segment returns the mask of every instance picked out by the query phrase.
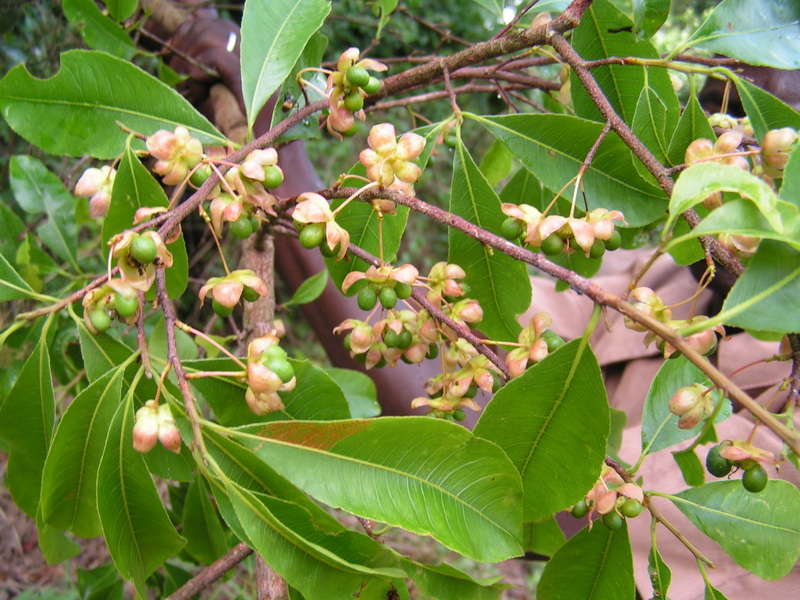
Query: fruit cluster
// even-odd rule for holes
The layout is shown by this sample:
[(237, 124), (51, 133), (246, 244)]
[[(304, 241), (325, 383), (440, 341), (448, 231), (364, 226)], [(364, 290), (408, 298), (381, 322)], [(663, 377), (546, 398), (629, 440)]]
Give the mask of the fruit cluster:
[(267, 293), (267, 285), (252, 270), (243, 269), (234, 271), (223, 277), (211, 277), (200, 290), (198, 295), (202, 304), (210, 291), (212, 295), (212, 307), (215, 313), (222, 317), (228, 317), (242, 298), (248, 302), (254, 302)]
[(601, 517), (602, 523), (614, 531), (623, 527), (624, 518), (635, 518), (644, 510), (644, 495), (642, 489), (636, 484), (624, 481), (622, 477), (613, 469), (605, 464), (601, 475), (593, 487), (585, 497), (574, 505), (571, 510), (572, 516), (576, 518), (591, 517), (593, 512), (597, 512)]
[(565, 343), (563, 339), (548, 328), (552, 323), (552, 319), (548, 313), (538, 313), (532, 317), (528, 326), (522, 329), (518, 337), (517, 346), (506, 355), (505, 362), (511, 377), (516, 377), (522, 374), (530, 364), (543, 360), (549, 353), (554, 351)]
[(284, 406), (278, 392), (291, 391), (296, 385), (295, 372), (284, 349), (280, 347), (279, 329), (275, 329), (271, 334), (252, 340), (248, 346), (246, 381), (248, 385), (245, 396), (247, 404), (251, 411), (258, 415), (266, 414), (273, 411), (282, 410)]
[(143, 453), (148, 453), (159, 441), (166, 450), (176, 453), (180, 453), (181, 445), (181, 435), (176, 425), (168, 404), (159, 404), (154, 400), (148, 400), (136, 413), (132, 436), (134, 450)]
[(379, 79), (370, 75), (369, 71), (381, 72), (387, 69), (386, 65), (375, 60), (367, 58), (359, 60), (360, 53), (358, 48), (349, 48), (341, 54), (337, 62), (337, 69), (329, 74), (326, 89), (329, 106), (329, 115), (326, 122), (327, 129), (333, 134), (353, 135), (356, 115), (362, 122), (365, 117), (362, 110), (365, 96), (379, 92), (382, 84)]
[(774, 457), (771, 452), (754, 446), (750, 443), (745, 441), (732, 441), (728, 440), (712, 447), (706, 457), (706, 465), (708, 472), (716, 477), (726, 477), (734, 467), (743, 470), (742, 483), (745, 489), (754, 493), (762, 491), (768, 483), (768, 475), (761, 463), (774, 463)]

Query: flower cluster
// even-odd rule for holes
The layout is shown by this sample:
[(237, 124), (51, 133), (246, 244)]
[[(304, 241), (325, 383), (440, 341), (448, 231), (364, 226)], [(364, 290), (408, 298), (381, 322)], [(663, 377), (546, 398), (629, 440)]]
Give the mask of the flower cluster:
[(551, 352), (565, 343), (560, 337), (548, 329), (552, 323), (552, 319), (548, 313), (537, 313), (532, 317), (528, 326), (522, 329), (518, 337), (518, 346), (512, 350), (506, 355), (505, 362), (511, 377), (516, 377), (522, 374), (530, 362), (534, 363), (543, 360)]
[[(395, 190), (408, 195), (414, 195), (413, 184), (418, 180), (422, 172), (419, 166), (413, 162), (422, 152), (425, 146), (425, 138), (412, 132), (405, 133), (397, 139), (394, 126), (389, 123), (381, 123), (372, 127), (368, 136), (368, 148), (361, 151), (358, 159), (366, 169), (367, 177), (372, 181), (377, 183), (384, 189)], [(383, 212), (393, 212), (394, 204), (386, 200), (375, 201)]]
[(137, 289), (124, 279), (111, 279), (104, 285), (89, 291), (84, 296), (82, 302), (84, 309), (84, 321), (91, 332), (98, 333), (105, 331), (110, 327), (112, 316), (116, 315), (119, 319), (127, 323), (133, 323), (139, 313), (140, 305)]
[(379, 300), (384, 308), (393, 309), (398, 299), (404, 300), (412, 296), (412, 286), (416, 281), (419, 274), (417, 268), (410, 264), (406, 264), (395, 268), (390, 265), (376, 266), (370, 266), (365, 272), (357, 271), (351, 271), (344, 279), (342, 285), (342, 291), (346, 293), (353, 285), (360, 281), (366, 281), (367, 285), (361, 288), (357, 297), (358, 306), (363, 310), (371, 311)]
[(167, 268), (172, 266), (173, 258), (159, 234), (153, 231), (147, 231), (140, 234), (132, 231), (127, 231), (112, 238), (109, 242), (111, 246), (111, 255), (116, 260), (123, 279), (135, 289), (145, 292), (152, 286), (155, 278), (156, 264)]
[(334, 136), (340, 133), (349, 134), (354, 130), (356, 116), (362, 121), (366, 118), (363, 111), (364, 98), (379, 91), (381, 84), (379, 79), (369, 75), (368, 71), (382, 72), (387, 70), (387, 66), (373, 59), (366, 58), (359, 60), (359, 48), (349, 48), (341, 54), (337, 62), (337, 70), (331, 73), (328, 78), (326, 91), (328, 96), (329, 114), (326, 123), (327, 128)]
[(678, 389), (669, 400), (668, 407), (671, 413), (679, 417), (678, 425), (679, 429), (690, 429), (696, 426), (699, 422), (708, 418), (714, 412), (714, 403), (708, 387), (698, 382)]
[(711, 474), (717, 477), (726, 477), (734, 467), (743, 471), (742, 484), (749, 491), (755, 493), (762, 491), (767, 486), (768, 478), (764, 465), (777, 465), (778, 461), (772, 452), (758, 447), (748, 441), (738, 440), (726, 440), (711, 448), (706, 457), (706, 467)]
[(248, 385), (245, 397), (248, 406), (253, 413), (260, 415), (284, 409), (284, 405), (278, 393), (284, 391), (291, 391), (296, 384), (294, 369), (288, 359), (287, 353), (279, 345), (279, 331), (275, 331), (267, 335), (256, 339), (249, 344), (247, 352), (247, 365), (246, 380)]
[(149, 153), (157, 159), (153, 167), (153, 171), (162, 176), (163, 183), (167, 185), (177, 185), (187, 179), (190, 170), (203, 160), (203, 149), (202, 144), (198, 139), (191, 136), (187, 128), (183, 126), (177, 126), (173, 132), (166, 130), (158, 130), (146, 139), (146, 145)]
[(594, 511), (603, 516), (603, 521), (609, 528), (616, 529), (622, 526), (622, 517), (633, 518), (639, 515), (643, 511), (644, 495), (642, 489), (636, 484), (627, 482), (612, 468), (607, 465), (603, 465), (603, 469), (596, 483), (583, 499), (574, 505), (571, 512), (574, 517), (580, 518), (588, 515), (591, 524), (591, 515)]
[(230, 315), (234, 307), (239, 303), (241, 298), (249, 302), (254, 302), (267, 293), (267, 287), (263, 280), (252, 271), (247, 269), (233, 271), (224, 277), (211, 277), (200, 290), (198, 295), (201, 303), (205, 301), (207, 294), (211, 292), (213, 309), (219, 316), (226, 317)]
[(90, 215), (96, 218), (105, 216), (107, 212), (111, 199), (113, 185), (116, 174), (116, 170), (109, 166), (104, 166), (99, 169), (95, 168), (90, 168), (84, 171), (75, 186), (74, 191), (77, 196), (89, 198)]
[(155, 400), (148, 400), (136, 413), (132, 436), (134, 449), (141, 453), (148, 453), (159, 442), (168, 450), (174, 453), (180, 453), (181, 445), (181, 436), (170, 410), (169, 405), (165, 404), (158, 405)]
[(324, 238), (325, 242), (322, 246), (323, 251), (340, 259), (346, 254), (350, 239), (349, 233), (338, 224), (327, 200), (319, 194), (308, 192), (299, 195), (292, 216), (300, 231), (299, 239), (302, 245), (307, 248), (312, 248), (321, 245)]

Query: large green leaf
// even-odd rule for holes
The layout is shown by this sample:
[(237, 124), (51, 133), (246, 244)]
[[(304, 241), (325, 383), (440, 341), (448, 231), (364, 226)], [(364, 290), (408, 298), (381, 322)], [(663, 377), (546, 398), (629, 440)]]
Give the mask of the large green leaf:
[(475, 435), (496, 442), (508, 455), (521, 474), (523, 482), (525, 520), (538, 521), (580, 500), (598, 477), (604, 459), (609, 428), (609, 410), (602, 378), (596, 359), (585, 341), (580, 339), (568, 344), (505, 385), (488, 404), (475, 428)]
[(348, 404), (351, 418), (365, 418), (379, 416), (382, 408), (377, 400), (377, 391), (374, 381), (367, 375), (361, 372), (349, 369), (333, 368), (324, 368), (325, 373), (330, 376), (341, 389)]
[(690, 38), (686, 45), (694, 46), (735, 58), (752, 65), (761, 65), (784, 69), (800, 69), (800, 5), (793, 0), (723, 0), (715, 8), (700, 27)]
[[(616, 56), (635, 56), (645, 58), (659, 58), (658, 53), (652, 44), (645, 40), (637, 40), (633, 32), (633, 22), (609, 0), (597, 0), (591, 4), (572, 35), (572, 45), (584, 60), (603, 59)], [(666, 107), (666, 131), (672, 131), (679, 114), (679, 104), (667, 71), (662, 68), (647, 68), (647, 77), (645, 77), (645, 67), (626, 65), (604, 65), (592, 69), (592, 74), (617, 112), (630, 124), (633, 120), (640, 93), (648, 84)], [(605, 121), (573, 72), (570, 77), (573, 103), (577, 115), (599, 121)]]
[(312, 35), (319, 29), (332, 7), (329, 0), (271, 0), (267, 2), (259, 0), (249, 0), (245, 2), (241, 32), (241, 55), (242, 89), (249, 128), (253, 125), (260, 111), (271, 95), (281, 84), (292, 69)]
[(521, 554), (521, 486), (518, 474), (503, 452), (492, 443), (475, 437), (463, 428), (448, 422), (421, 417), (385, 418), (329, 422), (276, 422), (251, 430), (260, 433), (255, 450), (273, 469), (322, 502), (361, 516), (432, 536), (448, 547), (477, 560), (497, 561)]
[[(168, 206), (168, 199), (162, 187), (140, 162), (131, 146), (127, 145), (120, 162), (113, 186), (111, 203), (103, 225), (103, 239), (105, 243), (113, 236), (133, 226), (134, 216), (138, 208)], [(167, 246), (173, 257), (173, 264), (166, 272), (166, 280), (169, 296), (173, 298), (179, 297), (185, 291), (188, 280), (188, 260), (183, 235)]]
[(118, 367), (108, 371), (102, 376), (94, 381), (74, 399), (60, 421), (44, 466), (41, 506), (43, 520), (48, 523), (61, 529), (73, 531), (77, 535), (87, 538), (99, 536), (102, 530), (97, 512), (97, 474), (110, 423), (119, 405), (124, 372), (124, 368)]
[(712, 585), (706, 581), (704, 597), (704, 600), (728, 600), (726, 596), (724, 595)]
[[(652, 382), (643, 408), (642, 425), (642, 451), (645, 455), (695, 437), (702, 431), (703, 422), (690, 429), (678, 429), (678, 417), (669, 411), (669, 400), (679, 388), (697, 383), (711, 384), (704, 374), (684, 357), (681, 356), (664, 362)], [(724, 403), (715, 422), (720, 422), (730, 416), (731, 408), (729, 400), (723, 400)], [(719, 394), (714, 394), (715, 400), (720, 400)]]
[[(602, 131), (603, 124), (567, 115), (531, 114), (491, 117), (482, 117), (466, 114), (470, 118), (477, 120), (507, 145), (512, 152), (548, 189), (559, 190), (576, 175), (590, 149)], [(643, 180), (636, 171), (630, 151), (615, 134), (609, 133), (601, 144), (596, 155), (582, 181), (585, 197), (590, 209), (601, 207), (622, 211), (629, 226), (647, 225), (663, 216), (666, 206), (666, 197), (662, 191)]]
[(696, 95), (692, 95), (689, 99), (674, 130), (671, 135), (668, 151), (668, 159), (671, 164), (675, 165), (684, 163), (685, 151), (688, 146), (694, 139), (703, 138), (714, 140), (716, 136), (698, 100)]
[(800, 128), (800, 113), (784, 102), (768, 92), (741, 77), (734, 77), (734, 81), (745, 111), (749, 118), (757, 138), (761, 141), (768, 130), (777, 128), (786, 127)]
[(564, 599), (599, 600), (629, 600), (635, 596), (631, 550), (626, 527), (613, 531), (597, 522), (590, 530), (586, 528), (566, 543), (547, 564), (537, 589), (537, 600), (560, 600)]
[(61, 54), (61, 70), (52, 77), (42, 80), (33, 77), (22, 64), (14, 67), (0, 81), (0, 108), (9, 125), (22, 137), (50, 153), (71, 156), (91, 155), (103, 159), (113, 158), (122, 152), (128, 134), (117, 126), (117, 121), (147, 136), (160, 128), (173, 130), (178, 124), (187, 127), (191, 133), (207, 143), (225, 144), (225, 138), (175, 90), (128, 62), (98, 51), (74, 50)]
[(104, 333), (95, 335), (88, 330), (83, 320), (79, 319), (76, 322), (83, 361), (89, 381), (95, 380), (114, 367), (120, 364), (130, 356), (134, 349)]
[(664, 561), (657, 546), (654, 542), (648, 554), (648, 572), (651, 584), (653, 588), (653, 596), (654, 600), (669, 599), (668, 592), (671, 581), (671, 571), (668, 565)]
[[(498, 340), (516, 340), (520, 330), (516, 317), (529, 308), (531, 295), (531, 286), (525, 265), (503, 253), (493, 251), (483, 243), (454, 228), (448, 228), (449, 244), (448, 261), (460, 265), (466, 273), (465, 281), (471, 288), (469, 296), (478, 300), (483, 310), (483, 319), (478, 327), (489, 337)], [(450, 198), (449, 211), (482, 228), (497, 234), (505, 217), (500, 208), (500, 200), (467, 151), (463, 144), (459, 142), (456, 149)]]
[(800, 208), (800, 144), (798, 144), (791, 153), (783, 172), (783, 179), (779, 195), (782, 200), (789, 202)]
[(125, 578), (134, 580), (139, 588), (150, 574), (181, 549), (185, 542), (172, 525), (141, 455), (133, 449), (132, 438), (134, 415), (131, 389), (126, 399), (119, 407), (108, 429), (108, 436), (100, 464), (97, 485), (97, 507), (105, 539), (110, 553), (116, 567)]
[(566, 538), (558, 522), (554, 516), (539, 522), (528, 522), (524, 524), (525, 546), (526, 552), (531, 552), (549, 557), (552, 557), (559, 548), (566, 542)]
[(181, 521), (182, 525), (181, 530), (187, 541), (186, 552), (201, 564), (209, 564), (224, 554), (228, 549), (227, 537), (217, 511), (211, 500), (208, 488), (203, 479), (198, 477), (189, 485), (184, 502)]
[(45, 212), (48, 218), (37, 230), (42, 241), (59, 257), (67, 261), (74, 270), (79, 271), (77, 252), (78, 227), (74, 218), (76, 201), (57, 176), (53, 173), (38, 159), (25, 155), (13, 156), (10, 163), (10, 183), (16, 199), (26, 211), (34, 213)]
[[(753, 330), (790, 333), (800, 331), (800, 252), (784, 244), (769, 240), (764, 240), (742, 276), (738, 280), (727, 296), (723, 308), (723, 312), (737, 308), (741, 311), (725, 319), (726, 324)], [(771, 292), (764, 298), (766, 290)], [(753, 303), (759, 296), (761, 299)]]
[(138, 5), (138, 0), (104, 0), (104, 3), (112, 16), (119, 21), (125, 20), (134, 13)]
[[(638, 98), (632, 123), (632, 131), (660, 162), (666, 164), (668, 160), (668, 146), (669, 140), (668, 135), (672, 133), (672, 128), (667, 129), (667, 109), (664, 103), (649, 85), (645, 85)], [(645, 167), (638, 161), (635, 166), (641, 171)]]
[(94, 0), (63, 0), (62, 7), (65, 15), (72, 26), (77, 28), (84, 42), (91, 48), (104, 51), (127, 60), (133, 57), (136, 52), (136, 48), (130, 38), (118, 24), (102, 14)]
[(42, 472), (52, 436), (55, 410), (47, 336), (49, 320), (37, 344), (26, 361), (12, 389), (0, 403), (0, 439), (9, 454), (5, 482), (17, 505), (31, 517), (35, 517), (40, 497)]
[(17, 299), (26, 298), (36, 298), (39, 296), (20, 275), (8, 261), (4, 255), (0, 254), (0, 302)]
[(655, 34), (664, 23), (669, 15), (670, 11), (671, 0), (633, 0), (633, 9), (635, 25), (635, 30), (641, 37), (648, 38)]
[(763, 491), (754, 494), (745, 490), (740, 481), (724, 481), (707, 484), (701, 487), (688, 489), (670, 498), (677, 507), (704, 533), (719, 544), (739, 565), (764, 579), (775, 580), (788, 574), (800, 558), (800, 491), (792, 483), (782, 480), (770, 480)]

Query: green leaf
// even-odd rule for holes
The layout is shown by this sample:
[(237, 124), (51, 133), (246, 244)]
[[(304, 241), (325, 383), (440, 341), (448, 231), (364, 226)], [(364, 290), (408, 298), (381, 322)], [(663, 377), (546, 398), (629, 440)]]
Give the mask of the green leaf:
[(375, 3), (378, 7), (380, 11), (380, 15), (375, 38), (379, 40), (383, 28), (389, 20), (392, 12), (396, 9), (399, 0), (376, 0)]
[(500, 194), (500, 199), (502, 203), (527, 204), (543, 211), (551, 199), (539, 180), (527, 169), (523, 167), (519, 169), (504, 187)]
[(131, 59), (136, 53), (136, 48), (126, 32), (115, 22), (103, 15), (93, 0), (63, 0), (62, 5), (64, 13), (71, 25), (77, 29), (85, 43), (91, 48), (104, 51), (127, 60)]
[(559, 600), (568, 598), (586, 600), (630, 600), (635, 595), (631, 551), (626, 525), (614, 532), (598, 522), (591, 530), (584, 529), (564, 545), (547, 564), (537, 589), (537, 600)]
[(77, 588), (80, 594), (81, 600), (123, 600), (123, 582), (113, 565), (108, 564), (91, 569), (76, 569), (77, 575)]
[(37, 524), (38, 542), (39, 549), (47, 562), (51, 565), (60, 563), (69, 559), (81, 553), (82, 548), (62, 532), (46, 524)]
[(651, 547), (648, 557), (648, 573), (653, 590), (653, 600), (667, 600), (669, 587), (671, 582), (671, 571), (668, 566), (663, 560), (655, 542)]
[(284, 307), (307, 304), (316, 300), (323, 292), (327, 284), (328, 278), (328, 271), (324, 269), (302, 282), (290, 299), (283, 303)]
[(529, 522), (524, 524), (524, 545), (526, 552), (531, 552), (545, 556), (552, 557), (557, 551), (566, 542), (566, 538), (556, 518), (552, 517), (539, 522)]
[(733, 326), (762, 331), (771, 331), (788, 333), (800, 331), (800, 269), (800, 252), (779, 242), (764, 240), (742, 276), (738, 279), (726, 298), (721, 312), (741, 309), (736, 313), (725, 318), (726, 323)]
[[(478, 300), (483, 310), (483, 318), (479, 326), (482, 332), (492, 339), (501, 340), (516, 340), (520, 330), (516, 317), (528, 309), (531, 295), (530, 281), (524, 264), (503, 253), (496, 252), (484, 244), (460, 231), (450, 227), (448, 232), (449, 245), (448, 262), (459, 264), (466, 273), (465, 281), (471, 288), (469, 296)], [(500, 208), (500, 200), (467, 151), (463, 144), (459, 142), (456, 149), (449, 208), (451, 212), (482, 228), (497, 234), (505, 217)]]
[[(670, 412), (668, 406), (670, 397), (681, 387), (697, 383), (711, 384), (704, 374), (684, 357), (680, 356), (664, 362), (652, 382), (644, 406), (642, 420), (642, 452), (646, 454), (654, 452), (692, 438), (698, 435), (703, 427), (703, 422), (690, 429), (679, 429), (677, 424), (679, 417)], [(715, 421), (719, 423), (731, 415), (730, 401), (726, 400)], [(716, 402), (721, 398), (718, 392), (712, 392)]]
[(480, 170), (486, 179), (489, 185), (493, 187), (510, 174), (513, 164), (513, 156), (505, 145), (498, 140), (495, 140), (486, 151), (480, 161)]
[(494, 585), (492, 581), (481, 582), (474, 579), (467, 574), (448, 564), (432, 565), (424, 564), (408, 559), (404, 559), (402, 565), (407, 574), (422, 593), (424, 598), (439, 600), (499, 600), (504, 586)]
[[(278, 422), (260, 427), (256, 453), (276, 471), (319, 500), (357, 515), (432, 536), (446, 546), (476, 560), (496, 561), (521, 554), (521, 493), (519, 476), (503, 452), (493, 444), (475, 437), (465, 429), (451, 423), (422, 417), (384, 418), (330, 422)], [(320, 477), (319, 473), (336, 473), (331, 477)], [(375, 501), (390, 498), (391, 502)]]
[(248, 127), (252, 127), (260, 111), (291, 71), (310, 38), (320, 27), (330, 11), (331, 6), (329, 0), (273, 0), (269, 2), (247, 0), (242, 17), (241, 40), (241, 55), (242, 89), (248, 122)]
[(633, 0), (633, 9), (635, 28), (640, 37), (649, 38), (653, 36), (661, 27), (669, 16), (671, 0)]
[(752, 201), (777, 233), (784, 233), (784, 225), (777, 207), (778, 199), (774, 191), (760, 178), (735, 166), (708, 162), (704, 162), (690, 166), (682, 172), (675, 184), (669, 206), (670, 215), (665, 228), (669, 227), (682, 213), (700, 203), (708, 196), (719, 191), (735, 192)]
[(14, 260), (16, 253), (19, 238), (25, 229), (25, 225), (18, 215), (5, 203), (0, 203), (0, 252), (7, 260)]
[(80, 268), (77, 261), (77, 249), (78, 227), (74, 217), (75, 199), (56, 175), (37, 159), (26, 155), (13, 156), (10, 163), (10, 183), (18, 202), (26, 211), (37, 213), (42, 211), (46, 212), (48, 218), (37, 230), (42, 241), (57, 255), (68, 262), (73, 269), (79, 272)]
[(35, 517), (40, 498), (42, 473), (53, 431), (55, 409), (48, 348), (47, 330), (51, 321), (48, 320), (37, 344), (23, 366), (13, 388), (0, 403), (0, 439), (9, 454), (5, 483), (18, 506), (31, 517)]
[(583, 339), (572, 341), (506, 384), (487, 405), (475, 428), (475, 435), (496, 442), (508, 455), (521, 474), (523, 482), (525, 520), (538, 521), (570, 506), (583, 497), (598, 476), (604, 459), (609, 428), (609, 409), (600, 369), (592, 352)]
[[(140, 162), (133, 148), (127, 144), (114, 181), (110, 206), (103, 224), (103, 240), (105, 244), (115, 235), (133, 226), (134, 215), (139, 208), (167, 206), (168, 200), (163, 188)], [(185, 290), (188, 282), (188, 259), (183, 234), (177, 239), (166, 246), (173, 256), (173, 266), (166, 270), (167, 292), (171, 298), (180, 297)]]
[(121, 21), (127, 19), (134, 13), (138, 6), (138, 0), (103, 0), (109, 12), (116, 20)]
[(684, 480), (689, 485), (695, 487), (705, 484), (705, 470), (702, 464), (693, 449), (688, 448), (684, 450), (672, 452), (672, 455), (680, 470)]
[(613, 456), (617, 455), (622, 444), (625, 427), (627, 423), (627, 415), (624, 411), (609, 407), (609, 413), (610, 423), (609, 434), (606, 451), (608, 455)]
[(141, 455), (132, 448), (132, 432), (134, 421), (131, 390), (129, 396), (119, 407), (108, 429), (108, 436), (99, 469), (97, 485), (97, 506), (105, 540), (115, 565), (125, 579), (132, 579), (139, 589), (148, 576), (182, 548), (185, 542), (172, 525)]
[(133, 350), (128, 346), (104, 333), (95, 335), (89, 331), (82, 319), (77, 319), (76, 323), (83, 361), (89, 381), (93, 381), (123, 362), (132, 354)]
[(32, 77), (23, 65), (14, 66), (0, 81), (0, 109), (11, 128), (28, 141), (53, 154), (73, 156), (91, 155), (101, 159), (111, 159), (123, 151), (128, 134), (117, 126), (117, 122), (148, 136), (160, 128), (171, 130), (181, 124), (205, 143), (226, 144), (226, 139), (205, 118), (174, 90), (129, 62), (98, 51), (73, 50), (61, 54), (61, 70), (52, 77), (42, 80)]
[[(633, 32), (633, 22), (609, 0), (595, 0), (585, 13), (580, 24), (572, 33), (572, 45), (584, 60), (603, 59), (616, 56), (633, 56), (656, 59), (660, 57), (652, 44), (645, 40), (637, 40)], [(667, 106), (666, 132), (673, 129), (680, 110), (678, 100), (666, 69), (655, 67), (648, 68), (628, 65), (605, 65), (592, 69), (592, 74), (617, 112), (628, 123), (632, 123), (640, 93), (649, 83), (655, 94)], [(573, 104), (577, 115), (601, 122), (605, 121), (573, 71), (570, 75)]]
[[(661, 163), (667, 163), (668, 147), (668, 134), (672, 133), (672, 129), (666, 130), (667, 118), (667, 109), (664, 103), (649, 85), (645, 85), (640, 94), (636, 105), (632, 125), (632, 129), (635, 134)], [(636, 165), (641, 172), (645, 167), (638, 161)]]
[(36, 298), (39, 296), (9, 263), (5, 256), (0, 253), (0, 302), (17, 299), (26, 298)]
[[(151, 356), (166, 363), (168, 359), (166, 321), (159, 315), (149, 335), (148, 346)], [(176, 328), (175, 331), (176, 348), (178, 356), (182, 361), (190, 361), (198, 358), (199, 350), (193, 338), (185, 332)]]
[(325, 373), (330, 376), (341, 389), (349, 406), (350, 416), (358, 419), (379, 416), (382, 408), (377, 400), (377, 391), (374, 381), (365, 374), (354, 370), (335, 368), (324, 368)]
[(761, 141), (768, 130), (784, 127), (792, 127), (800, 130), (800, 113), (784, 102), (773, 95), (741, 77), (733, 76), (733, 80), (735, 84), (745, 111), (749, 118), (757, 138)]
[(667, 156), (670, 164), (676, 165), (684, 163), (686, 147), (694, 140), (700, 138), (715, 140), (716, 136), (698, 100), (696, 95), (692, 95), (688, 100), (670, 140)]
[(71, 403), (60, 421), (44, 466), (41, 508), (44, 521), (58, 528), (71, 531), (80, 537), (89, 538), (98, 536), (102, 532), (97, 511), (97, 474), (109, 427), (120, 401), (124, 368), (118, 367), (108, 371), (82, 391)]
[(788, 574), (800, 557), (800, 491), (791, 482), (780, 480), (770, 480), (763, 491), (754, 494), (745, 490), (740, 481), (721, 481), (686, 490), (669, 499), (704, 533), (719, 544), (737, 564), (764, 579), (775, 580)]
[(782, 200), (789, 202), (800, 208), (800, 145), (796, 145), (794, 149), (791, 153), (783, 172), (783, 179), (779, 195)]
[(773, 0), (723, 0), (714, 9), (704, 22), (683, 47), (694, 46), (735, 58), (752, 65), (770, 66), (780, 69), (800, 69), (800, 5), (794, 2), (777, 2)]
[(726, 596), (724, 595), (712, 585), (706, 581), (705, 588), (704, 600), (728, 600)]
[(202, 478), (198, 477), (189, 485), (185, 499), (182, 514), (182, 532), (187, 541), (186, 550), (191, 556), (201, 564), (209, 564), (224, 554), (228, 549), (226, 535), (216, 509), (209, 496), (209, 491)]
[[(548, 189), (559, 190), (576, 175), (590, 149), (602, 131), (602, 124), (567, 115), (541, 114), (512, 115), (495, 117), (480, 117), (465, 113), (468, 118), (476, 120), (507, 145), (511, 151)], [(589, 209), (602, 207), (622, 211), (629, 226), (645, 225), (661, 218), (666, 208), (666, 198), (663, 191), (642, 179), (635, 169), (630, 151), (615, 134), (610, 133), (600, 145), (591, 166), (586, 170), (582, 183)], [(568, 130), (570, 135), (563, 135)]]

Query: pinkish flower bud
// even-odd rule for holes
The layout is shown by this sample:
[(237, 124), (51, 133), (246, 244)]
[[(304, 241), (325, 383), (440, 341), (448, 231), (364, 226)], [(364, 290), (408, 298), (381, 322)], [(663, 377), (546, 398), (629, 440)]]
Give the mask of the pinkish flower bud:
[(381, 123), (372, 127), (368, 136), (368, 143), (371, 148), (380, 154), (385, 156), (395, 151), (396, 145), (396, 135), (394, 126), (389, 123)]
[(356, 354), (361, 354), (367, 351), (371, 346), (373, 342), (373, 331), (371, 327), (364, 323), (360, 323), (353, 328), (350, 338), (350, 346), (352, 351)]
[(355, 119), (352, 113), (342, 106), (338, 106), (330, 111), (327, 121), (328, 128), (340, 132), (348, 131), (354, 127), (355, 123)]
[(279, 376), (266, 366), (258, 362), (249, 362), (247, 369), (247, 377), (249, 386), (257, 393), (275, 392), (281, 387), (282, 382)]
[(166, 161), (172, 158), (179, 141), (175, 134), (169, 131), (161, 129), (157, 131), (146, 139), (146, 145), (149, 153), (158, 159)]
[(481, 307), (477, 300), (471, 299), (465, 301), (459, 302), (460, 307), (457, 310), (457, 316), (467, 323), (475, 323), (480, 322), (483, 318), (483, 312)]
[(285, 409), (285, 407), (279, 395), (274, 392), (260, 393), (256, 393), (249, 387), (246, 392), (245, 397), (248, 406), (253, 413), (260, 416), (272, 412)]
[(542, 360), (547, 357), (548, 353), (548, 348), (545, 339), (539, 338), (532, 344), (529, 350), (529, 357), (531, 361), (538, 362)]
[(358, 60), (360, 53), (359, 48), (351, 47), (344, 51), (340, 56), (337, 62), (337, 70), (344, 72)]
[(444, 283), (442, 290), (444, 295), (455, 298), (463, 296), (463, 291), (460, 285), (456, 281), (452, 279), (447, 279)]
[(76, 184), (74, 190), (75, 195), (88, 198), (97, 193), (106, 180), (106, 175), (101, 169), (93, 168), (88, 168), (83, 173)]
[(687, 414), (698, 405), (702, 390), (698, 390), (695, 385), (682, 387), (673, 394), (669, 401), (669, 411), (673, 414), (680, 416)]
[(110, 193), (105, 191), (99, 191), (91, 197), (89, 204), (90, 216), (94, 218), (99, 218), (105, 216), (108, 210), (111, 198)]
[(413, 363), (417, 363), (422, 362), (425, 358), (429, 347), (427, 343), (419, 343), (411, 346), (405, 351), (404, 355), (406, 359)]
[(413, 162), (404, 162), (399, 165), (395, 164), (395, 173), (398, 179), (404, 182), (411, 184), (417, 181), (421, 174), (421, 168)]
[(699, 138), (690, 143), (685, 151), (684, 163), (689, 164), (693, 164), (709, 158), (714, 154), (714, 144), (711, 140), (704, 138)]
[(719, 137), (714, 145), (715, 153), (722, 154), (726, 154), (734, 152), (742, 144), (743, 134), (739, 131), (735, 130), (731, 130), (725, 132)]
[(462, 279), (466, 277), (466, 273), (459, 265), (455, 264), (446, 264), (444, 268), (444, 277), (447, 279)]
[(716, 334), (712, 328), (689, 336), (684, 341), (692, 348), (699, 353), (703, 355), (708, 355), (716, 348), (717, 342)]
[(147, 453), (154, 447), (158, 440), (159, 423), (158, 411), (153, 400), (148, 402), (136, 412), (135, 423), (133, 429), (133, 446), (136, 451), (142, 453)]
[(370, 149), (365, 149), (360, 152), (359, 157), (360, 162), (366, 167), (371, 167), (378, 164), (382, 158), (374, 150)]
[(403, 160), (409, 161), (417, 158), (423, 150), (425, 146), (425, 138), (417, 134), (409, 132), (402, 135), (397, 144), (397, 157)]
[(242, 283), (238, 281), (222, 281), (213, 286), (212, 297), (220, 304), (228, 308), (232, 308), (237, 305), (241, 297), (244, 287)]
[(767, 165), (779, 171), (783, 170), (788, 160), (792, 147), (798, 139), (798, 132), (791, 128), (786, 127), (768, 131), (764, 138), (762, 146), (762, 153), (764, 161)]
[(168, 404), (161, 404), (158, 408), (158, 438), (162, 445), (167, 449), (175, 453), (180, 453), (181, 443), (181, 435), (175, 424), (175, 422)]

